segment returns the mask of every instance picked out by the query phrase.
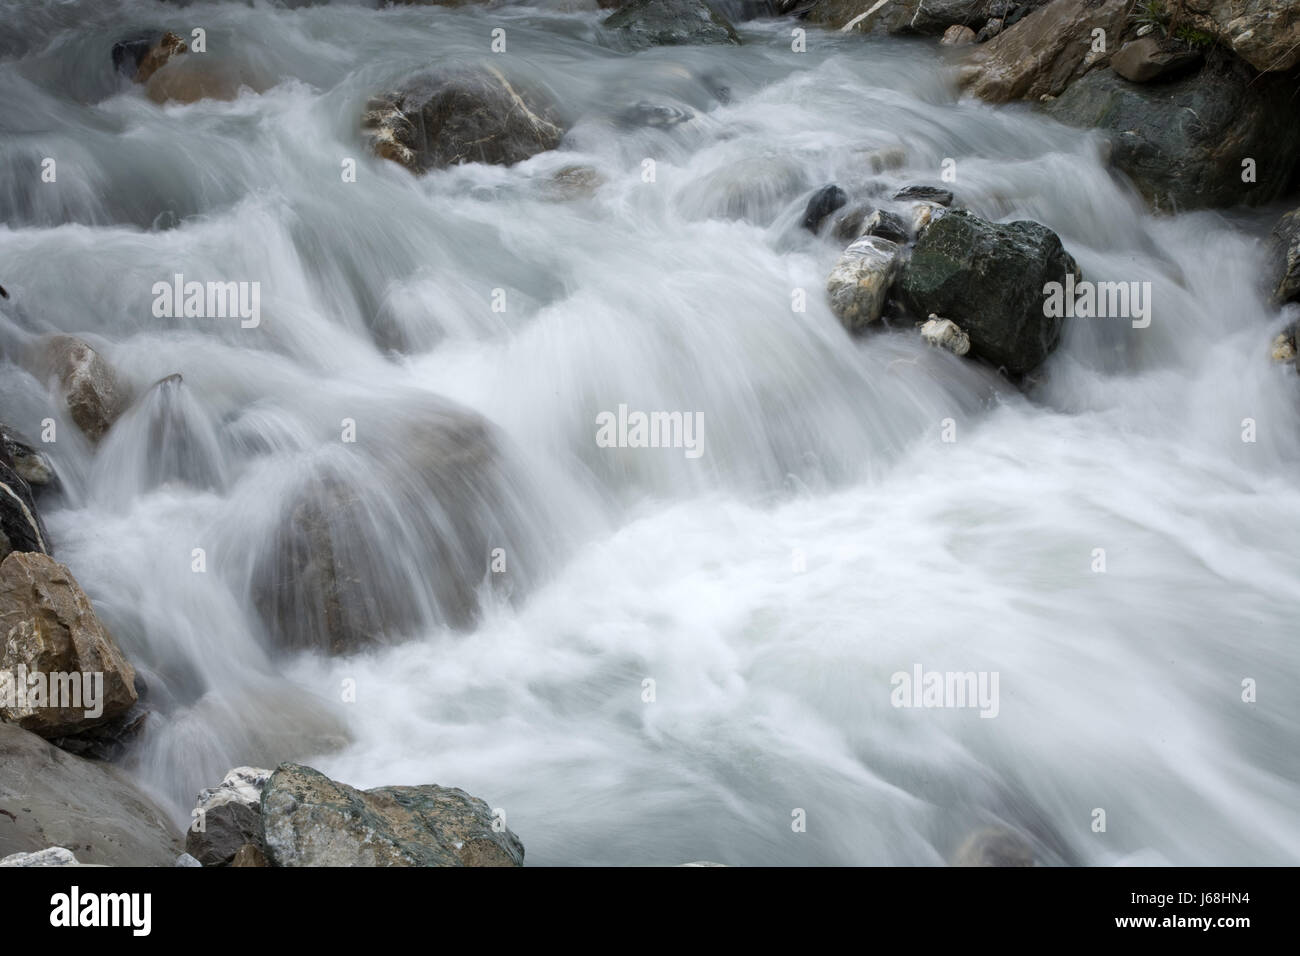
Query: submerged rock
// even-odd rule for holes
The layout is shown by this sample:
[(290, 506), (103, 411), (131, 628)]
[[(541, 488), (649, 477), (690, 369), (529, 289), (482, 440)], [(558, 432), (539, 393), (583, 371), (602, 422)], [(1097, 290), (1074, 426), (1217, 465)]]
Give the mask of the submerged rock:
[(362, 121), (375, 153), (418, 173), (464, 163), (511, 165), (558, 146), (564, 133), (553, 104), (538, 90), (517, 86), (493, 66), (434, 72), (412, 78), (398, 90), (373, 98)]
[(1077, 267), (1054, 232), (1041, 224), (1025, 221), (1002, 224), (991, 223), (963, 210), (956, 210), (934, 221), (920, 236), (898, 284), (900, 298), (914, 316), (948, 316), (969, 336), (971, 352), (1015, 375), (1035, 369), (1057, 347), (1065, 319), (1044, 314), (1044, 285), (1049, 282), (1064, 282), (1067, 273), (1078, 275)]
[(607, 29), (617, 31), (624, 42), (636, 50), (656, 46), (696, 44), (740, 44), (740, 38), (733, 25), (706, 0), (629, 0), (604, 20), (602, 25)]
[(851, 244), (845, 251), (828, 277), (827, 290), (832, 310), (849, 331), (855, 331), (881, 319), (891, 285), (898, 268), (901, 250), (897, 243), (877, 236), (864, 236)]
[(946, 188), (930, 185), (910, 185), (900, 190), (895, 194), (894, 199), (899, 200), (919, 200), (931, 202), (944, 206), (950, 206), (954, 198), (952, 191)]
[[(255, 543), (245, 567), (253, 600), (277, 649), (314, 650), (339, 654), (390, 642), (434, 626), (469, 627), (477, 617), (480, 586), (524, 587), (532, 560), (522, 476), (505, 460), (498, 435), (484, 419), (452, 404), (422, 399), (391, 423), (373, 416), (355, 450), (340, 449), (315, 461), (308, 473), (278, 495), (266, 538)], [(487, 575), (487, 564), (493, 547), (510, 553), (510, 574)]]
[[(134, 669), (96, 615), (92, 605), (67, 568), (42, 553), (12, 553), (0, 565), (0, 681), (15, 673), (40, 674), (49, 682), (57, 675), (76, 675), (76, 684), (59, 684), (59, 700), (72, 706), (52, 706), (56, 688), (49, 687), (46, 696), (37, 700), (29, 690), (10, 706), (0, 693), (0, 719), (46, 737), (57, 737), (76, 733), (128, 712), (137, 700)], [(83, 694), (82, 675), (103, 675), (96, 689), (100, 697), (93, 705)]]
[(990, 827), (975, 832), (959, 847), (952, 861), (952, 866), (965, 867), (1030, 867), (1034, 865), (1033, 848), (1023, 836), (1009, 829)]
[(363, 791), (332, 780), (310, 767), (289, 763), (279, 765), (264, 788), (261, 807), (264, 844), (272, 866), (523, 866), (525, 848), (516, 835), (499, 823), (487, 803), (460, 790), (433, 785), (384, 787)]
[(110, 54), (115, 70), (129, 77), (136, 83), (145, 84), (164, 65), (175, 57), (188, 51), (188, 46), (182, 38), (169, 31), (160, 34), (156, 33), (142, 34), (115, 43)]
[(0, 460), (28, 484), (34, 495), (46, 490), (58, 491), (60, 484), (55, 468), (49, 458), (10, 426), (0, 422)]
[(165, 813), (113, 766), (88, 761), (64, 752), (14, 724), (0, 724), (0, 811), (0, 857), (22, 852), (38, 852), (54, 845), (70, 850), (82, 863), (116, 866), (171, 866), (181, 851), (176, 834)]

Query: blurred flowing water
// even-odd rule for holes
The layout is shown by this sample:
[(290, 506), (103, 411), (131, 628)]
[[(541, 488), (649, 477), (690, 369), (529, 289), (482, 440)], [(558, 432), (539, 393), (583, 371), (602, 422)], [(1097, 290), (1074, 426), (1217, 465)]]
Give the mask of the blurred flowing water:
[[(1284, 864), (1300, 861), (1298, 447), (1296, 375), (1268, 363), (1267, 344), (1284, 322), (1257, 293), (1261, 218), (1204, 213), (1156, 219), (1104, 168), (1098, 141), (1021, 109), (959, 102), (933, 45), (810, 32), (808, 53), (791, 52), (790, 21), (747, 22), (742, 47), (617, 51), (582, 4), (470, 8), (4, 0), (0, 69), (0, 277), (6, 354), (53, 330), (87, 337), (143, 395), (93, 453), (65, 418), (50, 452), (68, 491), (45, 518), (58, 548), (147, 682), (153, 715), (126, 765), (184, 824), (195, 793), (235, 765), (299, 759), (358, 787), (434, 782), (463, 788), (505, 811), (533, 863), (940, 864), (971, 829), (1000, 822), (1028, 834), (1042, 863)], [(865, 194), (937, 179), (944, 158), (956, 159), (958, 200), (986, 218), (1039, 220), (1056, 230), (1089, 278), (1153, 283), (1154, 319), (1146, 330), (1115, 319), (1075, 320), (1028, 398), (985, 369), (896, 333), (849, 339), (821, 291), (842, 244), (798, 229), (808, 196), (828, 181)], [(462, 166), (419, 178), (368, 154), (358, 126), (367, 99), (420, 68), (489, 59), (552, 93), (571, 128), (561, 148), (511, 168)], [(319, 474), (363, 489), (347, 514), (361, 559), (418, 605), (393, 645), (341, 657), (275, 650), (254, 598), (278, 525)], [(207, 29), (209, 51), (259, 88), (231, 100), (160, 106), (111, 71), (111, 44), (144, 28)], [(437, 492), (465, 476), (394, 464), (429, 420), (458, 420), (460, 406), (481, 415), (500, 454), (492, 484)], [(1000, 673), (1000, 713), (893, 708), (890, 676), (913, 668)], [(154, 318), (151, 287), (173, 277), (261, 282), (261, 321)], [(618, 407), (703, 413), (705, 453), (597, 447), (595, 417)], [(4, 418), (34, 437), (53, 407), (44, 385), (12, 363), (0, 375)], [(470, 623), (455, 620), (440, 576), (461, 560), (484, 566)], [(506, 586), (490, 581), (486, 554), (438, 554), (429, 542), (447, 530), (507, 553)], [(558, 193), (554, 174), (576, 164), (599, 174), (594, 192)], [(622, 117), (643, 103), (682, 122), (640, 126)], [(871, 158), (898, 146), (904, 164), (873, 173)], [(42, 158), (57, 158), (57, 183), (38, 181)], [(487, 53), (496, 26), (506, 27), (507, 53)], [(356, 445), (340, 442), (342, 419), (356, 421)], [(1241, 701), (1244, 678), (1258, 681), (1258, 703)], [(1091, 832), (1094, 807), (1107, 811), (1107, 832)], [(791, 311), (793, 289), (807, 290), (807, 312)]]

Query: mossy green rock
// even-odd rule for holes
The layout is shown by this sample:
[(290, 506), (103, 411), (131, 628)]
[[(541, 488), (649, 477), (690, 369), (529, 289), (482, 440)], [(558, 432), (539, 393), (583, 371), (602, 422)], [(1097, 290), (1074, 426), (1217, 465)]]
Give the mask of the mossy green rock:
[(261, 806), (264, 844), (269, 861), (275, 866), (523, 866), (524, 848), (518, 837), (505, 827), (495, 830), (493, 814), (487, 803), (460, 790), (433, 785), (385, 787), (362, 791), (332, 780), (310, 767), (286, 762), (278, 767), (263, 789)]
[(936, 220), (922, 234), (899, 283), (900, 300), (917, 319), (934, 314), (954, 321), (970, 336), (971, 352), (1015, 375), (1025, 373), (1040, 365), (1058, 345), (1065, 319), (1044, 315), (1044, 285), (1049, 282), (1064, 282), (1067, 273), (1078, 273), (1077, 266), (1053, 231), (1035, 222), (991, 223), (963, 210), (951, 212)]

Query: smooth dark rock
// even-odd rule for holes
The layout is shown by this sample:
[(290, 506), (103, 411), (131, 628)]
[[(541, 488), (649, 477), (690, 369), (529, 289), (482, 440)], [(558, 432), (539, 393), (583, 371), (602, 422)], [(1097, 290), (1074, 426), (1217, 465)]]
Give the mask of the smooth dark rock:
[(1273, 228), (1266, 243), (1266, 276), (1269, 297), (1274, 304), (1280, 305), (1287, 302), (1300, 300), (1300, 208), (1285, 214)]
[(810, 199), (806, 207), (804, 217), (801, 224), (804, 229), (816, 235), (826, 217), (846, 204), (848, 200), (847, 194), (838, 185), (830, 184), (819, 189)]
[(204, 830), (198, 833), (192, 825), (186, 836), (186, 851), (193, 856), (205, 867), (217, 867), (230, 865), (241, 848), (247, 844), (259, 844), (261, 840), (261, 822), (260, 807), (254, 808), (235, 801), (231, 801), (205, 810), (203, 814)]
[(1175, 41), (1164, 41), (1154, 36), (1150, 35), (1127, 43), (1111, 58), (1111, 68), (1121, 77), (1135, 83), (1144, 83), (1162, 79), (1170, 79), (1202, 64), (1203, 56), (1199, 51), (1190, 49)]

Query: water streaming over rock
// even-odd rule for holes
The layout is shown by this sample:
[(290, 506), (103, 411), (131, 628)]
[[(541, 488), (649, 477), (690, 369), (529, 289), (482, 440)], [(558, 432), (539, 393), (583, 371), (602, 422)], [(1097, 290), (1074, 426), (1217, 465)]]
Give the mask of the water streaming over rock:
[[(970, 829), (998, 821), (1028, 833), (1043, 863), (1294, 863), (1300, 856), (1297, 777), (1300, 454), (1295, 373), (1268, 365), (1267, 344), (1282, 321), (1259, 297), (1259, 220), (1208, 213), (1156, 219), (1104, 168), (1098, 141), (1027, 110), (959, 102), (934, 46), (809, 31), (808, 53), (792, 53), (788, 20), (744, 23), (742, 46), (617, 51), (582, 4), (472, 8), (5, 1), (0, 68), (0, 264), (4, 418), (32, 436), (53, 416), (60, 440), (46, 447), (66, 486), (45, 517), (56, 546), (141, 674), (153, 713), (126, 766), (185, 822), (195, 793), (234, 766), (300, 759), (358, 787), (432, 782), (465, 788), (505, 810), (532, 863), (940, 864)], [(1088, 278), (1152, 282), (1153, 322), (1078, 318), (1026, 397), (989, 370), (898, 333), (850, 339), (828, 309), (823, 284), (844, 243), (799, 228), (809, 196), (827, 183), (887, 199), (901, 185), (936, 181), (945, 158), (956, 159), (958, 201), (988, 219), (1034, 219), (1055, 229)], [(511, 167), (462, 166), (418, 177), (368, 154), (358, 122), (368, 99), (422, 68), (489, 60), (552, 95), (570, 129), (560, 149)], [(261, 93), (159, 106), (110, 67), (112, 43), (145, 29), (205, 27), (210, 52)], [(18, 356), (51, 331), (81, 335), (114, 364), (136, 401), (95, 449), (81, 437)], [(913, 668), (1000, 673), (998, 715), (891, 707), (891, 675)], [(703, 451), (598, 447), (596, 416), (619, 407), (703, 414)], [(156, 317), (153, 286), (186, 280), (260, 283), (260, 320)], [(506, 27), (507, 53), (487, 52), (496, 26)], [(1259, 704), (1241, 701), (1242, 679), (1258, 680)], [(39, 182), (44, 157), (57, 160), (57, 183)], [(1093, 808), (1107, 810), (1107, 832), (1091, 832)]]

